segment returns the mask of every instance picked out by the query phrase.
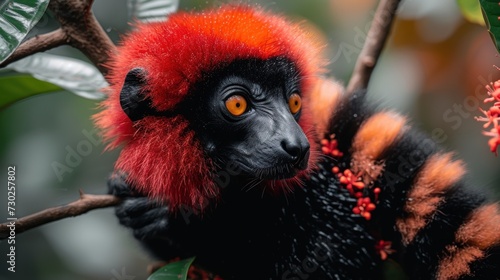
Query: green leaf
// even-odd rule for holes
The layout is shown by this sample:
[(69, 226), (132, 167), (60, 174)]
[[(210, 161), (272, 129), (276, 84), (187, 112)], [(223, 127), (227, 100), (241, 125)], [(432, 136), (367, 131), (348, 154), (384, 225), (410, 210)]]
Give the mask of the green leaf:
[(7, 65), (5, 68), (14, 70), (19, 72), (31, 74), (37, 79), (52, 83), (61, 87), (79, 96), (90, 99), (101, 99), (105, 97), (101, 90), (108, 85), (101, 73), (93, 65), (77, 59), (43, 53), (37, 53)]
[(4, 61), (17, 48), (28, 33), (42, 17), (50, 0), (2, 0), (0, 3), (0, 63)]
[(32, 96), (47, 93), (54, 92), (63, 90), (59, 87), (50, 83), (38, 80), (30, 76), (10, 76), (8, 77), (0, 77), (0, 110), (4, 109), (10, 105), (16, 102)]
[(188, 271), (191, 265), (195, 258), (194, 257), (185, 260), (177, 261), (179, 262), (170, 263), (154, 272), (147, 280), (186, 280)]
[(163, 21), (167, 19), (168, 15), (177, 11), (179, 4), (179, 0), (128, 0), (128, 9), (130, 13), (132, 18), (141, 21), (146, 22)]
[(499, 18), (500, 14), (500, 8), (499, 1), (487, 0), (479, 0), (488, 30), (497, 49), (497, 51), (500, 51), (500, 22)]
[(457, 0), (457, 2), (459, 6), (462, 13), (467, 20), (473, 23), (479, 24), (484, 26), (485, 25), (485, 21), (483, 17), (479, 0)]

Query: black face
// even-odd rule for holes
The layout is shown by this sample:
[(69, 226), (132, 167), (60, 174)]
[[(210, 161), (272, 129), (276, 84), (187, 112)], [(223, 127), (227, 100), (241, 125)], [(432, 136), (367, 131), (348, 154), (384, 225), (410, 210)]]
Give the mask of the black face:
[(280, 179), (292, 177), (299, 171), (306, 168), (309, 156), (309, 143), (298, 122), (301, 112), (301, 98), (299, 74), (294, 65), (288, 60), (281, 58), (273, 58), (265, 61), (254, 59), (236, 61), (224, 68), (206, 75), (202, 82), (198, 83), (182, 105), (182, 109), (197, 133), (208, 155), (222, 166), (230, 164), (238, 166), (247, 176), (263, 179)]
[[(189, 121), (200, 140), (208, 156), (221, 168), (230, 165), (238, 167), (244, 176), (261, 179), (283, 179), (293, 177), (300, 170), (306, 170), (309, 156), (309, 142), (298, 123), (301, 113), (301, 98), (299, 74), (293, 63), (286, 59), (278, 57), (266, 60), (251, 59), (235, 61), (228, 66), (204, 75), (203, 79), (193, 87), (187, 97), (174, 111), (166, 114), (183, 114)], [(135, 106), (132, 111), (137, 111), (137, 107), (141, 110), (141, 114), (152, 115), (166, 115), (165, 113), (145, 109), (148, 105), (147, 99), (142, 106)], [(122, 106), (126, 112), (131, 99), (122, 91)], [(132, 118), (137, 115), (127, 113)]]

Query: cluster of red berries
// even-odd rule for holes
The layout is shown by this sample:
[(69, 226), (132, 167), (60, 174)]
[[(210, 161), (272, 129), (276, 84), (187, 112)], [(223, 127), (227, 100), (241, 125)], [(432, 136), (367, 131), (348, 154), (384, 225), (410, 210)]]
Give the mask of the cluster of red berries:
[(483, 134), (492, 138), (488, 142), (491, 151), (497, 155), (497, 149), (500, 145), (500, 128), (499, 124), (500, 116), (500, 80), (497, 81), (486, 86), (488, 93), (489, 97), (484, 100), (484, 103), (488, 103), (493, 102), (493, 106), (492, 106), (487, 110), (480, 109), (484, 116), (474, 118), (478, 121), (482, 121), (486, 123), (482, 126), (487, 129), (491, 124), (492, 128), (488, 131), (484, 131)]
[[(344, 186), (353, 197), (357, 198), (356, 205), (352, 208), (353, 213), (360, 215), (368, 221), (372, 216), (371, 212), (375, 210), (379, 199), (379, 195), (382, 190), (378, 187), (367, 186), (363, 181), (362, 176), (362, 171), (356, 174), (347, 168), (341, 171), (339, 166), (334, 166), (331, 171), (339, 178), (339, 182)], [(322, 151), (325, 155), (331, 156), (338, 159), (342, 157), (343, 153), (338, 148), (338, 142), (335, 138), (335, 134), (331, 134), (328, 139), (324, 139), (321, 141)], [(389, 254), (396, 252), (391, 248), (392, 244), (390, 241), (380, 240), (375, 245), (376, 252), (378, 252), (382, 260), (386, 260)], [(369, 194), (370, 192), (372, 193), (373, 201)]]
[[(344, 186), (353, 197), (357, 198), (357, 202), (352, 211), (356, 214), (359, 214), (367, 220), (371, 220), (371, 212), (376, 209), (376, 204), (378, 201), (378, 196), (381, 190), (377, 187), (373, 188), (365, 184), (362, 179), (362, 172), (356, 174), (346, 167), (342, 172), (338, 166), (334, 166), (331, 171), (339, 178), (339, 182)], [(343, 154), (338, 148), (338, 142), (335, 138), (335, 135), (331, 134), (329, 139), (323, 139), (321, 142), (322, 148), (322, 152), (327, 155), (331, 156), (335, 158), (339, 158), (343, 156)], [(373, 194), (374, 200), (370, 199), (369, 192), (370, 190)]]
[(321, 140), (322, 152), (327, 155), (331, 156), (335, 158), (339, 158), (343, 156), (343, 154), (338, 148), (338, 142), (335, 138), (335, 134), (331, 134), (333, 135), (330, 135), (330, 139), (323, 139)]

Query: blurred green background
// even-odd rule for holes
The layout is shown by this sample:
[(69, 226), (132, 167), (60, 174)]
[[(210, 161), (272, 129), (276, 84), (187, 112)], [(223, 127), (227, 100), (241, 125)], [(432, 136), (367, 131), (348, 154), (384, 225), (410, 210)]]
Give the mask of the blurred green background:
[[(371, 100), (409, 115), (414, 125), (430, 134), (437, 129), (444, 131), (446, 139), (442, 144), (446, 149), (453, 150), (468, 163), (469, 178), (477, 188), (483, 189), (495, 197), (500, 198), (500, 159), (489, 152), (486, 137), (481, 134), (482, 126), (473, 119), (478, 113), (477, 106), (483, 102), (475, 96), (484, 95), (486, 83), (500, 78), (500, 72), (492, 66), (500, 64), (495, 48), (484, 27), (466, 22), (461, 15), (455, 0), (410, 0), (403, 2), (390, 40), (376, 69), (369, 87)], [(94, 127), (89, 117), (96, 112), (96, 102), (78, 97), (66, 91), (38, 96), (22, 101), (0, 112), (0, 167), (0, 182), (6, 182), (7, 165), (17, 165), (17, 217), (76, 200), (79, 188), (88, 193), (106, 193), (106, 178), (111, 173), (118, 151), (104, 152), (104, 144), (92, 145), (92, 151), (59, 180), (52, 166), (56, 161), (64, 165), (69, 150), (75, 150), (88, 140), (83, 131), (92, 131)], [(146, 266), (152, 261), (135, 241), (129, 231), (119, 226), (112, 209), (103, 209), (75, 218), (62, 220), (18, 235), (16, 239), (16, 274), (8, 272), (6, 262), (7, 242), (0, 242), (0, 279), (35, 279), (48, 280), (71, 279), (120, 280), (146, 279)], [(306, 20), (314, 25), (325, 37), (331, 59), (330, 66), (332, 75), (342, 82), (347, 82), (363, 43), (376, 4), (375, 0), (315, 0), (311, 1), (284, 0), (280, 1), (249, 1), (297, 20)], [(96, 17), (115, 42), (129, 29), (126, 0), (96, 0), (93, 7)], [(180, 10), (188, 10), (216, 6), (228, 1), (208, 1), (182, 0)], [(50, 14), (46, 14), (31, 33), (36, 34), (53, 30), (58, 25)], [(61, 47), (48, 52), (87, 60), (82, 54), (69, 47)], [(0, 189), (0, 217), (6, 217), (7, 187)], [(395, 270), (391, 269), (387, 279), (403, 279)], [(0, 71), (0, 76), (13, 74), (7, 71)]]

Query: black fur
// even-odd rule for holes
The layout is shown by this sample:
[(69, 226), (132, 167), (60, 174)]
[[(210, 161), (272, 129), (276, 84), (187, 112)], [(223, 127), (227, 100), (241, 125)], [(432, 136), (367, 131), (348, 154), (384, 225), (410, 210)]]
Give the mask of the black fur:
[[(196, 256), (197, 264), (219, 274), (226, 279), (377, 279), (380, 272), (376, 265), (379, 261), (373, 250), (374, 242), (361, 217), (352, 214), (352, 204), (355, 200), (344, 190), (338, 188), (336, 180), (329, 177), (328, 163), (324, 163), (320, 172), (312, 177), (306, 186), (285, 197), (262, 196), (262, 190), (257, 188), (244, 192), (239, 185), (227, 186), (222, 195), (222, 202), (213, 210), (201, 217), (193, 215), (188, 216), (181, 214), (167, 218), (165, 214), (166, 206), (150, 210), (155, 204), (146, 202), (144, 197), (129, 197), (117, 209), (117, 215), (121, 223), (133, 229), (135, 236), (157, 257), (161, 259)], [(112, 191), (115, 187), (112, 179), (109, 184)], [(116, 187), (121, 187), (119, 180)], [(143, 220), (137, 223), (132, 220)]]
[[(330, 123), (328, 131), (335, 134), (335, 139), (338, 139), (339, 150), (348, 152), (352, 143), (354, 137), (362, 123), (374, 113), (374, 107), (366, 104), (365, 96), (367, 91), (363, 90), (354, 93), (341, 100), (340, 104), (336, 107), (334, 115)], [(350, 163), (350, 155), (346, 154), (343, 159), (343, 160)], [(330, 135), (325, 135), (322, 137), (326, 138)]]

